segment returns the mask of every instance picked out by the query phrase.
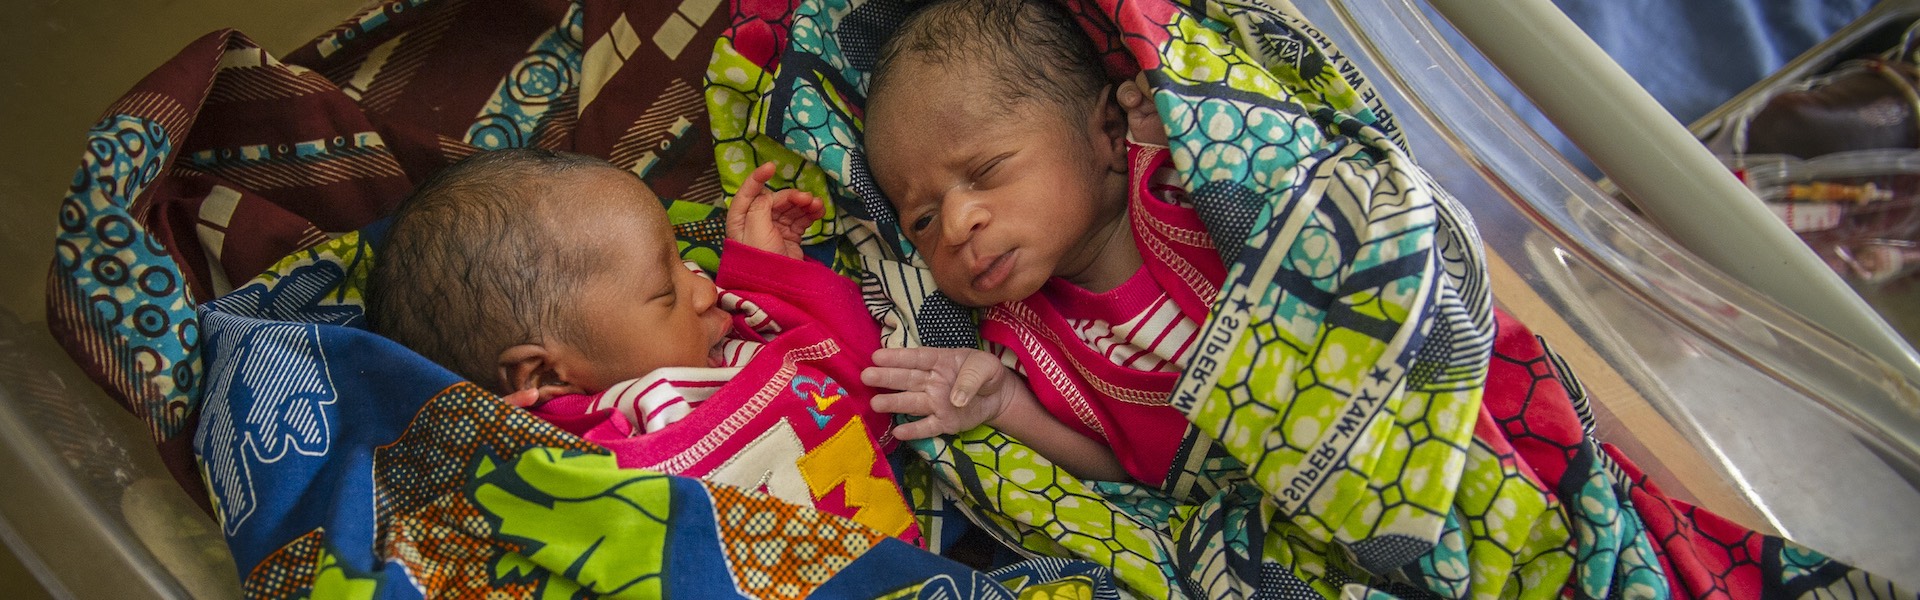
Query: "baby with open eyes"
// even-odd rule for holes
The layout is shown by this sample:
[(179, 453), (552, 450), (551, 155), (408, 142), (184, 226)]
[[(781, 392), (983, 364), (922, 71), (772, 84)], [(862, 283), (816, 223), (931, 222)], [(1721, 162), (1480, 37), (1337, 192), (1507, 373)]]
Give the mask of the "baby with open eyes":
[(881, 350), (864, 376), (867, 384), (899, 391), (874, 398), (876, 409), (926, 417), (895, 428), (897, 437), (914, 439), (991, 424), (1081, 478), (1161, 484), (1180, 453), (1189, 422), (1167, 403), (1226, 271), (1200, 220), (1177, 184), (1165, 150), (1166, 133), (1149, 101), (1144, 77), (1110, 83), (1091, 41), (1052, 0), (945, 0), (913, 13), (883, 48), (872, 77), (865, 117), (865, 146), (871, 171), (943, 294), (965, 305), (985, 308), (981, 328), (988, 350), (916, 348)]

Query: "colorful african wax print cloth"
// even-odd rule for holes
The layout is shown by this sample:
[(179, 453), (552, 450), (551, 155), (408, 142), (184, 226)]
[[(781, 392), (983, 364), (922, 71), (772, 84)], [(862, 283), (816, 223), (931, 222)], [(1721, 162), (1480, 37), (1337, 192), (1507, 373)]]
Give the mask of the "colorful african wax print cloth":
[[(669, 204), (684, 258), (714, 269), (723, 231), (712, 204), (722, 198), (699, 85), (710, 47), (730, 21), (720, 3), (504, 0), (398, 0), (377, 5), (280, 59), (235, 32), (217, 32), (192, 43), (117, 102), (94, 128), (61, 215), (48, 302), (54, 331), (78, 363), (149, 426), (162, 454), (221, 522), (249, 597), (538, 597), (599, 595), (658, 597), (1117, 597), (1109, 569), (1081, 561), (1031, 560), (983, 574), (838, 516), (740, 488), (619, 466), (612, 454), (501, 400), (364, 328), (361, 299), (382, 215), (431, 172), (478, 149), (530, 145), (593, 153), (641, 175)], [(851, 507), (894, 483), (844, 475), (820, 462), (803, 478)]]
[[(1108, 566), (1127, 591), (1145, 597), (1579, 597), (1752, 596), (1815, 590), (1840, 596), (1908, 595), (1887, 582), (1780, 539), (1757, 534), (1659, 494), (1628, 462), (1581, 427), (1578, 387), (1545, 366), (1550, 355), (1522, 326), (1493, 310), (1479, 240), (1465, 211), (1413, 164), (1390, 114), (1358, 70), (1289, 4), (1223, 0), (1064, 0), (1099, 47), (1111, 78), (1145, 70), (1169, 136), (1173, 163), (1227, 269), (1195, 353), (1170, 398), (1200, 432), (1158, 487), (1076, 480), (1015, 440), (986, 427), (911, 445), (930, 466), (923, 506), (954, 507), (1010, 545), (1032, 554), (1076, 557)], [(916, 3), (902, 0), (742, 0), (714, 57), (706, 87), (722, 178), (733, 186), (757, 163), (774, 159), (794, 173), (826, 172), (820, 188), (841, 210), (822, 230), (846, 236), (890, 345), (977, 346), (976, 318), (936, 290), (871, 177), (859, 142), (863, 93), (880, 44)], [(1531, 366), (1525, 387), (1507, 387), (1510, 363)], [(948, 524), (929, 516), (922, 530), (938, 541)]]
[[(782, 161), (781, 182), (835, 199), (808, 241), (848, 243), (829, 259), (844, 272), (858, 272), (891, 344), (975, 345), (973, 317), (932, 291), (861, 165), (856, 124), (865, 68), (906, 3), (553, 0), (396, 0), (380, 3), (279, 59), (233, 31), (196, 40), (104, 112), (61, 209), (47, 303), (53, 332), (84, 369), (149, 426), (162, 455), (221, 519), (249, 595), (362, 597), (608, 595), (706, 597), (1069, 597), (1374, 594), (1639, 596), (1881, 591), (1885, 582), (1664, 497), (1622, 457), (1581, 430), (1561, 375), (1525, 330), (1488, 312), (1470, 227), (1397, 150), (1391, 121), (1349, 66), (1288, 10), (1218, 2), (1073, 5), (1104, 45), (1115, 76), (1146, 66), (1174, 141), (1173, 157), (1229, 270), (1207, 332), (1239, 337), (1203, 350), (1175, 402), (1205, 434), (1162, 489), (1076, 481), (990, 429), (918, 445), (900, 475), (931, 545), (945, 549), (967, 519), (1038, 558), (981, 574), (840, 518), (738, 488), (619, 467), (612, 456), (358, 327), (373, 221), (430, 172), (477, 149), (528, 145), (588, 152), (635, 171), (668, 200), (686, 258), (714, 267), (723, 230), (711, 204), (759, 158)], [(1319, 481), (1289, 499), (1291, 481)]]
[[(625, 448), (599, 446), (507, 403), (387, 339), (365, 331), (361, 297), (378, 243), (354, 233), (295, 254), (248, 284), (200, 307), (208, 387), (194, 444), (247, 596), (376, 598), (581, 596), (726, 598), (873, 597), (951, 593), (963, 598), (1011, 598), (1060, 593), (1075, 597), (1117, 597), (1108, 571), (1091, 563), (1058, 560), (1014, 565), (993, 575), (975, 571), (887, 534), (912, 533), (913, 515), (856, 417), (836, 411), (838, 434), (811, 412), (781, 407), (818, 405), (837, 383), (807, 380), (808, 368), (784, 376), (752, 372), (803, 367), (823, 338), (800, 327), (772, 340), (738, 383), (768, 383), (734, 399), (765, 402), (773, 409), (705, 413), (737, 424), (681, 421), (694, 436), (670, 457), (714, 477), (701, 480), (620, 466)], [(671, 450), (676, 438), (658, 438), (639, 452)], [(797, 484), (802, 503), (781, 499)], [(778, 454), (789, 441), (798, 457)]]

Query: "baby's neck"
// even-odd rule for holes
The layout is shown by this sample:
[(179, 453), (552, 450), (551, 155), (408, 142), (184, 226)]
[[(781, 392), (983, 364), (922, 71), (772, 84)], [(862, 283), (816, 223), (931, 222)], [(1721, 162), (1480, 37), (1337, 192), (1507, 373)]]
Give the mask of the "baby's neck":
[(1104, 293), (1119, 287), (1131, 278), (1143, 266), (1143, 260), (1136, 245), (1127, 212), (1123, 210), (1106, 224), (1090, 241), (1094, 244), (1092, 251), (1092, 259), (1085, 268), (1073, 275), (1064, 277), (1069, 283), (1093, 293)]

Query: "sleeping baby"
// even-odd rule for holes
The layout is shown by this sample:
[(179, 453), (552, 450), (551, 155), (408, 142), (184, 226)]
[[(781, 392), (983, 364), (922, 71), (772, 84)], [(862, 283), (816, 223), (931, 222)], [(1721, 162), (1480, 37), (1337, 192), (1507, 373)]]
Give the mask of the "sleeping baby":
[(877, 409), (927, 417), (895, 428), (896, 437), (914, 439), (991, 424), (1081, 478), (1161, 484), (1180, 453), (1189, 422), (1167, 403), (1226, 271), (1202, 224), (1174, 179), (1164, 146), (1167, 135), (1147, 99), (1144, 78), (1110, 84), (1093, 46), (1068, 13), (1051, 0), (949, 0), (913, 13), (883, 49), (871, 80), (864, 137), (873, 175), (944, 294), (968, 306), (987, 307), (980, 329), (990, 351), (918, 348), (881, 350), (864, 378), (868, 384), (900, 391), (874, 398)]
[(718, 285), (682, 261), (662, 203), (637, 176), (594, 157), (542, 150), (518, 149), (480, 153), (437, 173), (400, 206), (376, 255), (367, 309), (375, 330), (514, 403), (613, 452), (619, 464), (732, 484), (854, 519), (884, 533), (914, 540), (918, 532), (884, 455), (892, 445), (887, 417), (872, 410), (859, 375), (879, 343), (879, 331), (862, 304), (857, 284), (802, 256), (798, 239), (823, 210), (820, 199), (796, 190), (766, 191), (775, 166), (763, 165), (747, 178), (729, 207)]

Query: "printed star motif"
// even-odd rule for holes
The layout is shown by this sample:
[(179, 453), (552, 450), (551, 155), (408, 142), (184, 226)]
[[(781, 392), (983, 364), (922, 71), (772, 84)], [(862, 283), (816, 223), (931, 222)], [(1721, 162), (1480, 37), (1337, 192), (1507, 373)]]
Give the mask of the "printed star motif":
[(1386, 369), (1375, 367), (1369, 376), (1379, 383), (1387, 383), (1388, 379)]

